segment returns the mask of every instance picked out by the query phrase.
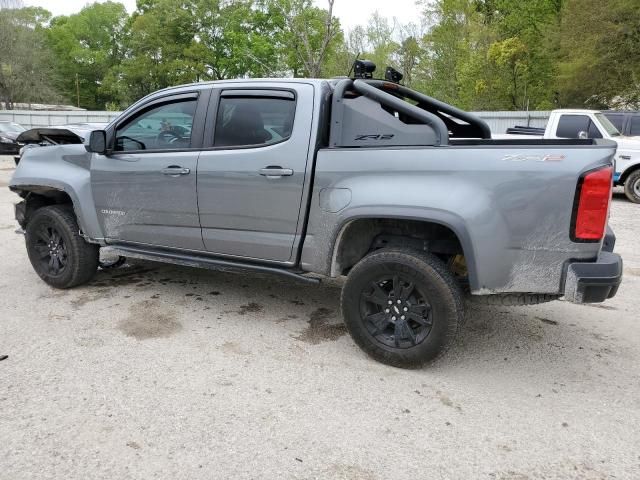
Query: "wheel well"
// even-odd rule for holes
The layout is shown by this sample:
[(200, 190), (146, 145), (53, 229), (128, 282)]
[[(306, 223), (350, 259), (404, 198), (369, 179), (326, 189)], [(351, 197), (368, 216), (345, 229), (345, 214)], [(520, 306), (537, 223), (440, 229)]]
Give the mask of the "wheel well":
[(47, 187), (38, 187), (34, 189), (22, 190), (17, 193), (24, 198), (24, 218), (19, 220), (21, 227), (25, 228), (30, 218), (36, 210), (43, 207), (53, 205), (74, 205), (71, 198), (65, 191)]
[[(464, 266), (464, 252), (460, 241), (456, 234), (448, 227), (435, 222), (384, 218), (365, 218), (352, 221), (340, 233), (335, 245), (331, 273), (333, 277), (346, 274), (359, 260), (372, 251), (387, 247), (407, 248), (434, 253), (447, 261), (457, 258), (456, 263)], [(466, 265), (463, 272), (466, 278)]]
[(631, 174), (640, 169), (640, 163), (629, 168), (624, 172), (623, 173), (617, 183), (620, 185), (623, 185)]

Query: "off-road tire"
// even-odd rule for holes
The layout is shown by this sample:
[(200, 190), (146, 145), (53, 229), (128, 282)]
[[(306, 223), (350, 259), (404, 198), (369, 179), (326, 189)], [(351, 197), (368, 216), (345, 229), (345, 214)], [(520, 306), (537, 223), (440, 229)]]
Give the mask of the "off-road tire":
[[(41, 279), (54, 288), (67, 289), (86, 283), (91, 280), (97, 270), (99, 258), (99, 247), (88, 243), (80, 236), (79, 229), (72, 207), (58, 205), (39, 208), (30, 218), (26, 227), (25, 237), (28, 256), (34, 269)], [(59, 239), (56, 256), (62, 251), (65, 263), (55, 274), (50, 264), (52, 257), (50, 243), (44, 241), (48, 234), (51, 239), (52, 231), (58, 234), (52, 238)], [(62, 265), (62, 258), (56, 265)]]
[(637, 169), (628, 176), (624, 184), (624, 191), (626, 196), (631, 202), (636, 203), (640, 203), (640, 169)]
[[(350, 272), (342, 290), (341, 305), (344, 322), (355, 343), (374, 359), (389, 365), (402, 368), (417, 368), (433, 361), (446, 352), (453, 342), (464, 319), (464, 305), (462, 292), (455, 278), (440, 259), (431, 254), (403, 249), (383, 249), (372, 253), (362, 259)], [(397, 344), (389, 346), (389, 341), (394, 342), (399, 328), (396, 322), (387, 324), (385, 332), (389, 329), (394, 330), (392, 335), (377, 334), (380, 327), (374, 327), (376, 337), (371, 331), (372, 323), (364, 318), (371, 318), (370, 308), (381, 308), (369, 303), (368, 299), (375, 295), (378, 303), (380, 298), (374, 284), (383, 278), (393, 278), (386, 283), (383, 281), (382, 286), (386, 289), (390, 289), (389, 298), (396, 298), (394, 287), (398, 275), (400, 278), (398, 291), (408, 290), (413, 283), (415, 294), (412, 298), (416, 305), (408, 307), (412, 310), (416, 307), (423, 307), (428, 298), (428, 308), (431, 324), (427, 326), (415, 323), (410, 318), (411, 324), (422, 330), (421, 335), (426, 335), (418, 344), (413, 343), (421, 337), (412, 329), (413, 334), (404, 338), (411, 340), (401, 348)], [(372, 315), (384, 316), (384, 307)], [(415, 300), (419, 296), (424, 300)]]

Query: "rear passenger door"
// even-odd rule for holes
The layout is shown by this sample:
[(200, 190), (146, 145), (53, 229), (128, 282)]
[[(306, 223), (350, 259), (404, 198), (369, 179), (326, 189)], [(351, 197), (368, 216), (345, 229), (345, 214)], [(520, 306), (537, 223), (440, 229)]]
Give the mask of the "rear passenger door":
[(198, 201), (203, 240), (206, 250), (216, 254), (281, 262), (292, 261), (294, 240), (301, 232), (301, 203), (306, 172), (313, 113), (313, 86), (306, 84), (291, 84), (291, 88), (274, 87), (242, 88), (229, 87), (216, 90), (212, 93), (205, 130), (204, 149), (199, 159), (197, 181)]

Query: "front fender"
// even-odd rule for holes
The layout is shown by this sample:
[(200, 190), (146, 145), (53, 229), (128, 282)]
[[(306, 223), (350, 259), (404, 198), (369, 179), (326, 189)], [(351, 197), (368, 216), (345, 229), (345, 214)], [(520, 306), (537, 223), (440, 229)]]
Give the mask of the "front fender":
[(33, 147), (26, 150), (9, 183), (9, 188), (15, 191), (30, 191), (36, 193), (52, 189), (64, 192), (71, 198), (76, 216), (80, 227), (86, 236), (94, 240), (102, 239), (103, 235), (99, 225), (91, 189), (90, 154), (85, 150), (84, 145), (61, 145), (42, 147)]
[(618, 148), (615, 159), (616, 170), (614, 176), (614, 181), (617, 182), (623, 183), (632, 171), (640, 167), (640, 151), (631, 149)]

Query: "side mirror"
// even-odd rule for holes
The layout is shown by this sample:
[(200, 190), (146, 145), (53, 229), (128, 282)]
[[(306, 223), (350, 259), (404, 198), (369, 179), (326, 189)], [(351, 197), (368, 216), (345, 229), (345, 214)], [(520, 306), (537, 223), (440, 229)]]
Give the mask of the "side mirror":
[(103, 130), (95, 130), (90, 133), (89, 140), (88, 144), (84, 146), (88, 152), (93, 153), (104, 155), (107, 153), (106, 142), (106, 132)]
[(589, 139), (588, 133), (585, 131), (580, 131), (578, 134), (578, 139)]

